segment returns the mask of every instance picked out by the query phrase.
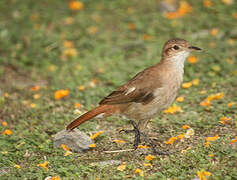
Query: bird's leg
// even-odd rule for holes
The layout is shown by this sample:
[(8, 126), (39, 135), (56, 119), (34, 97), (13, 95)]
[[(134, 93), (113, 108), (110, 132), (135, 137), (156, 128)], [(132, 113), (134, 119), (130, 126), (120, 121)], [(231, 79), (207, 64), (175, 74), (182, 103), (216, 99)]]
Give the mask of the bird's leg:
[(134, 129), (130, 130), (121, 130), (118, 132), (122, 132), (129, 133), (134, 132), (135, 133), (134, 144), (134, 148), (137, 149), (139, 143), (141, 142), (140, 137), (140, 132), (137, 125), (134, 121), (130, 120), (131, 123)]
[(156, 147), (151, 140), (145, 133), (141, 132), (140, 133), (144, 138), (145, 142), (149, 144), (150, 148), (151, 147), (154, 154), (164, 155), (168, 155), (171, 153), (164, 151), (160, 151), (156, 149)]

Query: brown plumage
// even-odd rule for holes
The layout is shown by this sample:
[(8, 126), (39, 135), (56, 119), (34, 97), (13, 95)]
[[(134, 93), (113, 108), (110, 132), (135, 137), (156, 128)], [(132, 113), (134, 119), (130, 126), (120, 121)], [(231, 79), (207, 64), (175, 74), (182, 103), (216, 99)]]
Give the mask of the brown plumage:
[(138, 125), (138, 128), (141, 130), (145, 128), (149, 120), (157, 115), (161, 111), (166, 108), (172, 103), (176, 96), (179, 88), (183, 80), (183, 72), (184, 62), (190, 51), (195, 50), (200, 50), (200, 48), (190, 46), (188, 42), (184, 40), (180, 39), (173, 39), (166, 42), (163, 48), (161, 61), (153, 66), (150, 67), (139, 73), (126, 83), (115, 90), (102, 100), (100, 101), (99, 106), (79, 117), (67, 126), (67, 130), (71, 130), (75, 128), (81, 124), (95, 117), (105, 117), (113, 115), (119, 115), (135, 121)]

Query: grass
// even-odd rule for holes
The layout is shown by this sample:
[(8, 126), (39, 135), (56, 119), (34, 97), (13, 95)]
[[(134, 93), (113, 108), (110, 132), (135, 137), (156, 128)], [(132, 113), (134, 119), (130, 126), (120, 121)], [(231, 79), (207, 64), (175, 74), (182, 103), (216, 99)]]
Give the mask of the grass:
[[(80, 11), (69, 10), (67, 1), (23, 1), (12, 0), (0, 2), (1, 15), (0, 20), (0, 120), (9, 123), (6, 127), (0, 125), (0, 133), (9, 128), (13, 133), (12, 135), (0, 135), (0, 179), (43, 179), (49, 176), (59, 176), (63, 179), (123, 179), (127, 178), (138, 179), (192, 179), (197, 177), (197, 171), (205, 170), (211, 173), (210, 179), (237, 179), (236, 144), (230, 145), (230, 141), (236, 137), (237, 128), (236, 117), (236, 104), (230, 107), (226, 106), (230, 101), (237, 102), (236, 62), (237, 54), (236, 50), (237, 38), (236, 20), (233, 15), (236, 11), (237, 3), (228, 5), (220, 1), (212, 1), (212, 5), (208, 8), (203, 6), (203, 1), (187, 1), (193, 7), (193, 11), (180, 18), (170, 20), (165, 18), (161, 10), (159, 1), (134, 1), (84, 1), (84, 9)], [(100, 120), (93, 120), (82, 125), (78, 128), (90, 135), (98, 131), (105, 132), (95, 140), (97, 147), (90, 151), (82, 154), (74, 154), (64, 157), (65, 150), (53, 148), (53, 135), (64, 129), (68, 123), (78, 116), (75, 111), (74, 104), (79, 103), (84, 106), (78, 109), (83, 112), (92, 108), (107, 94), (143, 69), (159, 61), (162, 44), (171, 37), (180, 37), (203, 49), (202, 53), (195, 54), (199, 61), (195, 64), (186, 62), (184, 82), (188, 82), (197, 78), (201, 79), (199, 85), (179, 90), (179, 96), (185, 96), (184, 102), (176, 103), (183, 111), (172, 115), (163, 113), (149, 124), (148, 128), (150, 135), (161, 149), (166, 149), (177, 152), (169, 156), (157, 156), (152, 162), (152, 167), (144, 167), (146, 152), (142, 154), (143, 150), (109, 154), (103, 153), (108, 150), (127, 149), (132, 147), (132, 135), (119, 134), (118, 129), (123, 128), (130, 128), (129, 123), (116, 117)], [(177, 141), (170, 145), (163, 143), (170, 138), (187, 131), (182, 129), (182, 125), (188, 125), (196, 132), (191, 138)], [(126, 162), (126, 167), (124, 171), (118, 171), (116, 165), (101, 167), (92, 163), (111, 159)], [(224, 98), (212, 102), (211, 108), (207, 111), (200, 103), (209, 95), (224, 92)], [(54, 100), (54, 91), (67, 88), (70, 92), (66, 99)], [(209, 147), (205, 147), (205, 138), (219, 134), (219, 139), (211, 143)], [(230, 124), (221, 124), (219, 119), (224, 116), (231, 117)], [(48, 171), (36, 165), (45, 161), (49, 162)], [(63, 47), (66, 40), (72, 42), (75, 49)], [(143, 169), (144, 178), (135, 173), (136, 168)], [(123, 139), (126, 143), (117, 145), (112, 140)], [(35, 85), (40, 86), (40, 90), (31, 92), (30, 88)], [(129, 29), (129, 24), (135, 24), (135, 29)], [(213, 27), (219, 30), (216, 34), (212, 32)], [(83, 91), (78, 90), (78, 86), (85, 86)], [(34, 94), (40, 94), (40, 98), (35, 99)], [(91, 81), (95, 82), (95, 87), (91, 87)], [(207, 94), (200, 94), (204, 89)], [(184, 153), (180, 151), (191, 148)], [(14, 167), (17, 163), (21, 168)]]

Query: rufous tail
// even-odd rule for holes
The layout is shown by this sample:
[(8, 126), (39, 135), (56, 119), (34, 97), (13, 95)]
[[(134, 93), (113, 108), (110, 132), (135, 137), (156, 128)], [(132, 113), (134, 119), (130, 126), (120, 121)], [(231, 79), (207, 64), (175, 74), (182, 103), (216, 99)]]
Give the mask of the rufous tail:
[(84, 114), (79, 117), (69, 124), (66, 128), (68, 130), (72, 130), (80, 125), (85, 122), (95, 117), (101, 115), (99, 114), (106, 116), (110, 115), (114, 110), (114, 108), (110, 106), (106, 105), (101, 105)]

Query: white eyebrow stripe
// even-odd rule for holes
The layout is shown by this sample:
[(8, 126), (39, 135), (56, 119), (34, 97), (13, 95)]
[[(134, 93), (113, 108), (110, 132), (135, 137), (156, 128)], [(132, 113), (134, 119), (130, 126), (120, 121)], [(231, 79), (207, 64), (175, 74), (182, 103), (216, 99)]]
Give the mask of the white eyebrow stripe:
[(134, 87), (130, 87), (132, 88), (129, 88), (125, 94), (126, 95), (127, 95), (132, 92), (137, 88)]

